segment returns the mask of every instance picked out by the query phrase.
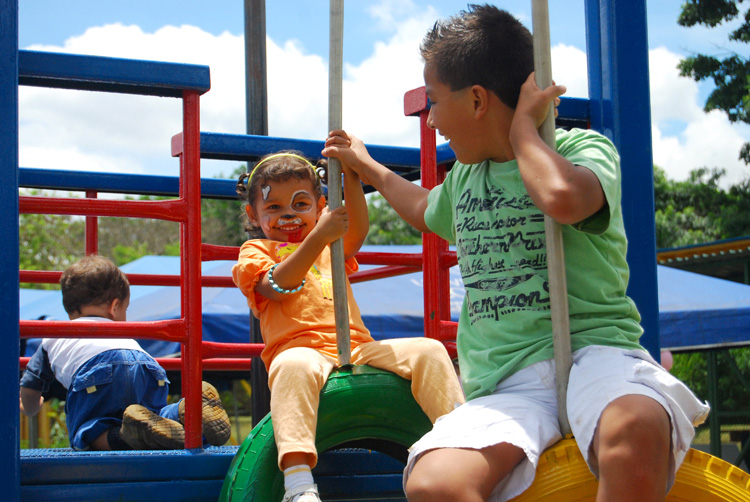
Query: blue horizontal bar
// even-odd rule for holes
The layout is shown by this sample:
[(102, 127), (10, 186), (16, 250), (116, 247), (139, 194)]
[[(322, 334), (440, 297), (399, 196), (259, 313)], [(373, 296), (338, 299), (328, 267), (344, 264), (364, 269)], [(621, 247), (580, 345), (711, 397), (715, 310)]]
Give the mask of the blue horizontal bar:
[(583, 98), (570, 98), (562, 97), (560, 105), (558, 107), (558, 119), (569, 120), (590, 121), (590, 100)]
[[(93, 191), (108, 193), (131, 194), (157, 196), (170, 196), (177, 197), (179, 193), (179, 177), (168, 176), (127, 174), (117, 174), (102, 172), (91, 172), (29, 168), (19, 168), (19, 187), (50, 190)], [(229, 179), (201, 178), (201, 192), (204, 197), (215, 198), (236, 199), (235, 185), (237, 181)]]
[[(202, 132), (200, 141), (201, 157), (209, 159), (227, 160), (254, 161), (266, 154), (283, 150), (294, 150), (311, 159), (321, 158), (321, 152), (324, 146), (324, 140), (308, 140), (251, 135), (212, 133)], [(404, 171), (418, 170), (420, 165), (420, 153), (418, 148), (385, 146), (377, 145), (367, 145), (368, 151), (375, 160), (395, 170)]]
[(196, 91), (202, 94), (210, 89), (210, 71), (208, 66), (91, 56), (21, 50), (19, 54), (19, 84), (33, 86), (160, 96), (167, 97), (181, 97), (184, 90)]

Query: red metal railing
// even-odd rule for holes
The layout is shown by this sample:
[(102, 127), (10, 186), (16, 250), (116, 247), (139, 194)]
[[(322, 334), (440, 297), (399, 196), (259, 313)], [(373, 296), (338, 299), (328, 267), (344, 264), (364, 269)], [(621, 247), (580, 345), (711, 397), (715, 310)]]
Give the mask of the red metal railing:
[[(201, 282), (200, 153), (199, 125), (200, 121), (200, 93), (187, 90), (182, 92), (183, 110), (183, 132), (181, 140), (179, 197), (173, 200), (153, 201), (98, 200), (94, 191), (87, 191), (85, 199), (19, 196), (19, 213), (86, 215), (86, 254), (95, 253), (98, 248), (97, 217), (102, 216), (151, 218), (180, 222), (180, 275), (176, 278), (157, 277), (157, 283), (177, 281), (181, 289), (181, 318), (176, 320), (116, 323), (88, 323), (84, 325), (67, 321), (19, 321), (21, 338), (47, 337), (72, 338), (90, 338), (97, 337), (120, 338), (139, 338), (167, 340), (180, 342), (182, 347), (179, 365), (184, 376), (182, 380), (182, 395), (186, 398), (185, 415), (185, 447), (189, 449), (202, 447), (201, 422), (201, 378), (203, 366), (202, 349)], [(21, 282), (57, 282), (62, 272), (20, 271)], [(144, 277), (129, 277), (135, 283), (150, 280)], [(21, 365), (25, 366), (26, 361), (22, 358)], [(171, 361), (165, 366), (175, 366)]]
[[(423, 234), (423, 241), (424, 309), (425, 336), (436, 339), (446, 344), (452, 356), (455, 356), (455, 342), (458, 323), (451, 321), (450, 304), (449, 269), (457, 263), (456, 253), (449, 250), (447, 241), (434, 234)], [(418, 116), (420, 120), (420, 147), (421, 183), (424, 188), (430, 189), (443, 182), (446, 174), (446, 165), (437, 165), (436, 142), (436, 135), (434, 130), (428, 127), (429, 104), (424, 86), (406, 93), (404, 100), (404, 113), (408, 116)]]
[[(180, 358), (156, 358), (166, 370), (182, 370), (182, 393), (186, 400), (185, 428), (186, 432), (185, 448), (201, 447), (201, 383), (203, 369), (216, 370), (250, 370), (251, 358), (259, 357), (264, 345), (259, 343), (227, 343), (202, 341), (201, 287), (234, 287), (231, 277), (201, 276), (201, 261), (237, 260), (239, 247), (201, 244), (199, 110), (199, 94), (185, 90), (183, 96), (183, 132), (172, 138), (172, 155), (179, 158), (180, 168), (179, 195), (177, 199), (156, 201), (98, 200), (96, 191), (86, 191), (86, 199), (24, 196), (19, 198), (19, 213), (30, 213), (82, 215), (86, 217), (85, 248), (87, 255), (98, 251), (98, 216), (153, 218), (180, 222), (180, 275), (129, 274), (128, 279), (132, 285), (179, 286), (181, 291), (181, 318), (175, 320), (115, 323), (77, 323), (62, 321), (20, 321), (21, 338), (64, 337), (92, 338), (97, 337), (158, 339), (180, 342), (182, 348)], [(424, 271), (424, 311), (425, 335), (443, 342), (455, 356), (456, 323), (450, 320), (449, 285), (449, 268), (456, 264), (455, 252), (449, 251), (447, 242), (433, 234), (423, 235), (423, 253), (391, 253), (361, 252), (356, 256), (363, 265), (381, 265), (376, 268), (357, 272), (349, 278), (353, 283)], [(435, 132), (427, 127), (428, 105), (424, 87), (406, 93), (404, 113), (420, 117), (422, 187), (431, 188), (444, 180), (445, 166), (437, 166)], [(20, 282), (39, 283), (58, 283), (62, 272), (20, 270)], [(29, 358), (20, 358), (21, 368), (25, 368)]]

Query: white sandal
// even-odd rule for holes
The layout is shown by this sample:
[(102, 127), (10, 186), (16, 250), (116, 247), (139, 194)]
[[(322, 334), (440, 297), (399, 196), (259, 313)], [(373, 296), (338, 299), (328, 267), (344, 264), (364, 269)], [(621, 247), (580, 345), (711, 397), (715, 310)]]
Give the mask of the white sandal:
[(302, 485), (286, 491), (282, 500), (282, 502), (321, 502), (316, 484), (307, 485)]

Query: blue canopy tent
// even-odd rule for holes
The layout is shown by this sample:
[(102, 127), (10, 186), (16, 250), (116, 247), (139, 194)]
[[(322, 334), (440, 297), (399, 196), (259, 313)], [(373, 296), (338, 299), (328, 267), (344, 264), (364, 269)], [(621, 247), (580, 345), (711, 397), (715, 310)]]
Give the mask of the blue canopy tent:
[[(700, 348), (740, 345), (750, 340), (750, 286), (740, 284), (658, 265), (661, 347), (675, 351)], [(423, 335), (423, 290), (421, 272), (384, 279), (354, 284), (353, 289), (365, 323), (376, 339), (417, 336)], [(249, 310), (244, 296), (235, 288), (207, 288), (203, 289), (203, 336), (206, 341), (249, 342)], [(158, 286), (132, 286), (128, 320), (141, 321), (178, 318), (181, 312), (178, 287)], [(48, 316), (58, 319), (66, 319), (59, 291), (22, 290), (20, 301), (20, 319), (33, 319)], [(152, 274), (179, 274), (179, 261), (177, 257), (147, 256), (121, 267), (125, 273)], [(453, 321), (458, 319), (464, 291), (458, 267), (451, 268), (451, 309)], [(171, 355), (179, 351), (179, 343), (143, 339), (144, 349), (157, 356)], [(230, 276), (234, 261), (203, 262), (203, 274), (207, 276)], [(421, 246), (365, 246), (362, 251), (412, 253), (421, 252)], [(35, 345), (29, 342), (28, 356)]]

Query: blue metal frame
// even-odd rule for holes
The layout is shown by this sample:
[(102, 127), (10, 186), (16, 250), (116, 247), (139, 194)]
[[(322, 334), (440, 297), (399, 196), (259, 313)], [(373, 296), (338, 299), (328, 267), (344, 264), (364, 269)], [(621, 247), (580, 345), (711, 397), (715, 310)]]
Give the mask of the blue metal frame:
[(18, 392), (19, 378), (18, 366), (19, 350), (19, 278), (18, 274), (19, 248), (17, 171), (18, 157), (18, 0), (0, 0), (0, 177), (3, 181), (0, 185), (0, 233), (3, 237), (4, 244), (0, 259), (0, 328), (4, 347), (0, 352), (0, 381), (5, 382), (0, 388), (0, 402), (5, 404), (0, 424), (0, 479), (4, 480), (3, 496), (4, 500), (19, 500), (20, 493), (19, 467), (20, 463), (19, 424)]
[(628, 292), (641, 313), (644, 332), (641, 342), (655, 358), (659, 356), (658, 291), (656, 260), (655, 215), (648, 59), (648, 45), (645, 0), (586, 0), (587, 50), (591, 115), (591, 127), (603, 133), (613, 140), (620, 153), (622, 177), (622, 207), (629, 243), (628, 256), (631, 272)]
[[(0, 223), (4, 244), (0, 259), (0, 330), (6, 342), (2, 353), (0, 399), (7, 405), (0, 421), (0, 476), (4, 481), (4, 500), (20, 500), (19, 412), (17, 406), (18, 364), (18, 185), (46, 188), (53, 181), (56, 186), (71, 189), (89, 187), (103, 192), (125, 183), (135, 192), (136, 186), (150, 186), (154, 194), (174, 193), (176, 180), (165, 177), (147, 177), (116, 175), (105, 173), (72, 173), (39, 169), (18, 170), (18, 84), (179, 97), (183, 90), (206, 91), (210, 86), (209, 68), (197, 66), (84, 56), (18, 51), (18, 0), (0, 0), (0, 176), (4, 181), (0, 186)], [(588, 124), (610, 137), (618, 147), (622, 158), (623, 186), (623, 213), (630, 243), (628, 258), (632, 271), (629, 292), (642, 314), (645, 331), (643, 343), (655, 355), (659, 353), (658, 309), (649, 90), (645, 0), (586, 0), (587, 47), (589, 70), (589, 100), (563, 99), (559, 112), (573, 125), (584, 126)], [(282, 148), (292, 148), (318, 158), (323, 142), (202, 133), (201, 149), (205, 158), (253, 160), (264, 153)], [(373, 146), (370, 150), (374, 157), (409, 177), (414, 166), (419, 166), (418, 152), (413, 149), (398, 149)], [(232, 182), (225, 180), (203, 180), (203, 191), (224, 195)], [(438, 148), (438, 163), (451, 161), (454, 155), (445, 144)], [(72, 176), (66, 183), (58, 182), (61, 176)], [(66, 461), (59, 469), (75, 467)]]
[(134, 60), (46, 52), (18, 51), (19, 76), (18, 83), (23, 85), (98, 91), (181, 98), (184, 90), (196, 91), (202, 94), (210, 89), (210, 72), (207, 66)]

